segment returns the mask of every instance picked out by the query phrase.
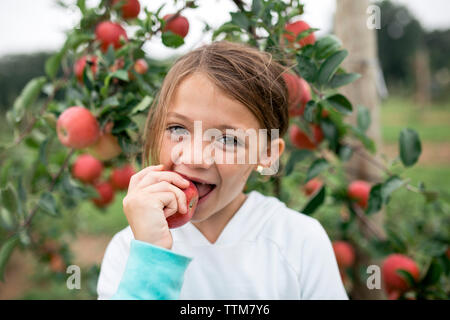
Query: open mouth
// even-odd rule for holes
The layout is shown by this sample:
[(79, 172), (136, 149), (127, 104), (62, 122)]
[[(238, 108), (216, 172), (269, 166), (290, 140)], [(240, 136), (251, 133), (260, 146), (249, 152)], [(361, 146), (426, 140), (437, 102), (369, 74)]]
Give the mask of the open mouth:
[(198, 190), (199, 195), (199, 199), (201, 199), (209, 194), (216, 186), (215, 184), (202, 183), (192, 180), (190, 180), (194, 183)]

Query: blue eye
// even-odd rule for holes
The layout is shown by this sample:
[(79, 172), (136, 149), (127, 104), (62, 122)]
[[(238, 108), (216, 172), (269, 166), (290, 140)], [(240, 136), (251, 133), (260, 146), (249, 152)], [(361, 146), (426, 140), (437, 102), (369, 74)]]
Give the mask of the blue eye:
[(178, 125), (171, 125), (173, 126), (169, 126), (166, 130), (167, 130), (170, 132), (171, 136), (176, 137), (185, 135), (189, 135), (189, 131), (186, 129)]
[(236, 136), (222, 136), (222, 138), (218, 139), (218, 141), (222, 141), (222, 143), (226, 146), (230, 147), (231, 146), (239, 146), (242, 144)]

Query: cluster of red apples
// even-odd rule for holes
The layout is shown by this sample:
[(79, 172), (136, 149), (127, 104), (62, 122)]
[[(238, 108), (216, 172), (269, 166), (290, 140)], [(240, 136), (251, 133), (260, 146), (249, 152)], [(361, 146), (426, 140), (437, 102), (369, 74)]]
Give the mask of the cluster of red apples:
[[(105, 179), (104, 162), (118, 157), (122, 152), (118, 139), (112, 134), (113, 122), (109, 122), (101, 128), (94, 114), (87, 108), (83, 106), (71, 106), (62, 112), (57, 121), (57, 134), (60, 141), (63, 145), (81, 151), (72, 166), (71, 172), (73, 177), (87, 184), (94, 185), (100, 197), (92, 198), (93, 203), (98, 207), (104, 207), (113, 202), (115, 191), (127, 189), (131, 176), (136, 172), (130, 164), (125, 164), (119, 167), (112, 168), (109, 178)], [(115, 51), (120, 48), (129, 40), (126, 31), (120, 23), (108, 20), (99, 22), (95, 28), (95, 42), (100, 48), (104, 53), (112, 46)], [(80, 85), (84, 85), (83, 75), (87, 67), (94, 77), (99, 70), (98, 57), (92, 54), (85, 54), (76, 61), (73, 67), (73, 72)], [(139, 0), (112, 0), (111, 5), (124, 20), (136, 19), (141, 11)], [(173, 14), (167, 14), (163, 18), (166, 22), (162, 32), (170, 31), (184, 38), (187, 34), (189, 29), (189, 21), (179, 13), (175, 18)], [(144, 76), (148, 71), (148, 65), (145, 59), (137, 59), (128, 71), (129, 80), (135, 80), (133, 72)], [(110, 73), (124, 68), (124, 60), (119, 58), (109, 69)]]
[[(407, 256), (402, 254), (395, 253), (389, 255), (383, 260), (381, 268), (381, 273), (384, 289), (389, 299), (393, 300), (397, 300), (405, 293), (411, 289), (410, 283), (404, 278), (403, 274), (398, 271), (402, 270), (410, 274), (415, 281), (419, 281), (420, 273), (419, 268), (414, 260)], [(334, 241), (332, 244), (335, 255), (344, 285), (347, 282), (345, 270), (353, 266), (355, 262), (355, 251), (353, 247), (349, 242), (341, 240), (342, 241)]]

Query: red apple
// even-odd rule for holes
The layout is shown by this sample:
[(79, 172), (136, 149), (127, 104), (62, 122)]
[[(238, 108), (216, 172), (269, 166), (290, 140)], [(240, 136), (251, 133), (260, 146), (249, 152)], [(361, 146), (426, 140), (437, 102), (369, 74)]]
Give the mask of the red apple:
[[(178, 16), (166, 24), (163, 30), (163, 32), (168, 31), (170, 31), (182, 37), (183, 38), (188, 34), (189, 28), (189, 24), (188, 19), (181, 15)], [(174, 15), (172, 14), (167, 14), (162, 18), (166, 21)]]
[(345, 241), (334, 241), (332, 244), (338, 265), (341, 268), (346, 268), (351, 267), (354, 263), (355, 259), (355, 255), (353, 247), (351, 244)]
[(61, 273), (65, 271), (66, 267), (66, 265), (62, 257), (59, 253), (51, 253), (50, 256), (50, 269), (54, 272), (56, 272)]
[(93, 203), (98, 207), (101, 208), (105, 207), (111, 203), (114, 199), (115, 194), (113, 188), (110, 183), (106, 182), (98, 182), (94, 184), (94, 185), (100, 197), (96, 197), (92, 198)]
[(76, 160), (72, 168), (72, 176), (77, 179), (83, 182), (88, 183), (92, 183), (98, 179), (102, 175), (103, 166), (102, 162), (92, 156), (88, 154), (81, 154)]
[(114, 168), (111, 174), (110, 178), (110, 182), (113, 187), (117, 190), (124, 190), (128, 189), (129, 183), (132, 176), (136, 173), (134, 169), (131, 165), (128, 164), (119, 168)]
[[(290, 43), (292, 44), (295, 40), (298, 35), (304, 31), (305, 31), (311, 28), (307, 22), (301, 20), (291, 23), (290, 23), (285, 26), (285, 30), (289, 32), (283, 34), (284, 38)], [(307, 45), (310, 44), (314, 44), (315, 42), (315, 37), (314, 33), (310, 33), (309, 35), (299, 40), (298, 42), (302, 47)], [(292, 33), (287, 33), (290, 32)]]
[(122, 150), (119, 144), (117, 137), (110, 133), (101, 133), (96, 143), (90, 146), (87, 151), (95, 157), (102, 161), (110, 160), (116, 157), (121, 154)]
[(141, 75), (146, 73), (148, 70), (148, 65), (145, 59), (139, 59), (135, 62), (134, 67), (134, 71), (135, 69), (136, 73), (141, 74)]
[[(125, 0), (123, 5), (122, 5), (120, 9), (122, 17), (125, 19), (132, 19), (136, 18), (139, 14), (140, 10), (140, 4), (138, 0)], [(124, 1), (122, 0), (113, 0), (113, 5), (114, 5), (120, 1)]]
[(99, 137), (100, 133), (99, 125), (93, 114), (87, 109), (81, 106), (72, 106), (67, 109), (58, 117), (57, 124), (57, 134), (60, 141), (65, 146), (77, 149), (81, 149), (89, 146), (95, 143)]
[(368, 182), (361, 180), (354, 180), (348, 187), (348, 195), (351, 199), (356, 200), (358, 204), (361, 208), (366, 209), (367, 207), (370, 194), (371, 186)]
[(405, 292), (410, 288), (409, 284), (400, 273), (397, 273), (398, 270), (404, 270), (410, 273), (415, 280), (418, 281), (420, 274), (419, 269), (416, 263), (410, 258), (404, 255), (400, 254), (390, 254), (384, 261), (382, 267), (382, 275), (385, 288), (390, 298), (397, 299), (401, 294)]
[(303, 188), (303, 190), (307, 197), (313, 194), (319, 190), (322, 187), (323, 183), (319, 178), (313, 178), (307, 182)]
[(291, 110), (297, 108), (300, 102), (301, 96), (300, 84), (298, 80), (298, 76), (294, 74), (286, 72), (287, 73), (283, 73), (283, 78), (286, 84), (288, 91), (288, 96), (289, 112), (291, 115)]
[(76, 77), (80, 83), (83, 83), (83, 72), (86, 65), (87, 60), (91, 66), (92, 73), (95, 75), (97, 71), (97, 62), (98, 60), (96, 56), (83, 56), (75, 62), (74, 67), (74, 73)]
[(199, 196), (197, 188), (194, 183), (182, 175), (181, 175), (189, 181), (189, 185), (186, 189), (182, 189), (186, 196), (186, 202), (188, 210), (188, 213), (184, 214), (178, 212), (166, 218), (169, 228), (177, 228), (187, 223), (192, 217), (195, 211), (198, 202)]
[(312, 98), (311, 94), (311, 90), (309, 84), (302, 78), (294, 74), (288, 73), (284, 73), (283, 76), (284, 79), (288, 88), (289, 102), (289, 116), (299, 116), (303, 115), (307, 102)]
[(320, 126), (316, 125), (317, 124), (311, 125), (311, 127), (313, 134), (313, 140), (309, 139), (311, 138), (297, 126), (295, 124), (291, 126), (289, 131), (290, 139), (293, 145), (298, 148), (301, 149), (315, 150), (320, 143), (324, 139), (323, 133)]
[(100, 42), (101, 48), (103, 52), (107, 52), (109, 45), (113, 45), (114, 49), (119, 49), (122, 45), (121, 39), (124, 41), (128, 41), (128, 38), (126, 32), (123, 27), (119, 24), (108, 21), (103, 21), (96, 26), (95, 33), (96, 39)]

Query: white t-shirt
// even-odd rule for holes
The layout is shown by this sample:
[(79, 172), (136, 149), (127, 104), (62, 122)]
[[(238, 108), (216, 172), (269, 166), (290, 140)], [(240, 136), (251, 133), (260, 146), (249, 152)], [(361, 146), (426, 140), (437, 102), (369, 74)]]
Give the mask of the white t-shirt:
[[(185, 272), (184, 280), (180, 294), (180, 299), (337, 299), (348, 299), (347, 295), (341, 280), (331, 243), (324, 229), (316, 219), (288, 208), (278, 198), (265, 196), (256, 191), (252, 191), (224, 229), (215, 243), (211, 244), (195, 226), (190, 222), (179, 228), (171, 230), (173, 238), (173, 252), (193, 258)], [(116, 292), (125, 269), (130, 248), (130, 241), (135, 238), (129, 225), (115, 235), (106, 249), (97, 286), (98, 299), (109, 299)]]

